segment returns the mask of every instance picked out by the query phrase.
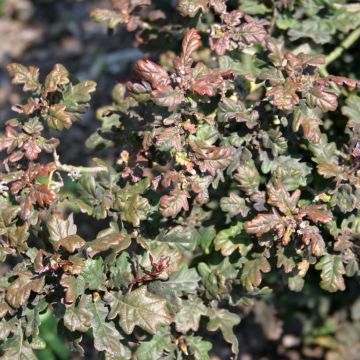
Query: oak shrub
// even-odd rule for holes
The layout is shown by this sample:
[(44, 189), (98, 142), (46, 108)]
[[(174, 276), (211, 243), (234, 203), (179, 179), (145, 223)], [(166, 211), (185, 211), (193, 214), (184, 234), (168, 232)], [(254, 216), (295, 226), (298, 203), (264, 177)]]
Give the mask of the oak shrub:
[[(65, 67), (58, 64), (40, 82), (39, 69), (15, 63), (7, 67), (13, 83), (22, 85), (27, 101), (13, 107), (15, 117), (7, 121), (0, 142), (2, 165), (0, 177), (0, 258), (7, 270), (2, 276), (0, 286), (0, 336), (3, 359), (36, 359), (35, 351), (46, 345), (39, 335), (40, 315), (50, 309), (59, 320), (59, 327), (74, 351), (82, 353), (82, 336), (91, 329), (94, 347), (107, 359), (208, 359), (212, 345), (208, 334), (220, 331), (235, 357), (240, 352), (235, 328), (252, 306), (261, 319), (265, 314), (279, 328), (270, 299), (284, 291), (306, 292), (307, 282), (328, 292), (346, 291), (346, 279), (359, 275), (358, 255), (360, 194), (359, 166), (360, 162), (360, 98), (356, 94), (359, 83), (346, 77), (329, 75), (326, 67), (333, 58), (321, 54), (322, 46), (344, 36), (360, 24), (359, 11), (325, 1), (310, 1), (305, 6), (299, 1), (279, 1), (269, 5), (259, 1), (179, 0), (176, 15), (168, 2), (144, 0), (113, 0), (113, 9), (96, 8), (91, 15), (97, 21), (107, 23), (111, 33), (122, 27), (135, 34), (135, 42), (150, 55), (135, 64), (133, 81), (114, 86), (113, 103), (96, 110), (101, 125), (85, 144), (95, 151), (105, 148), (113, 155), (113, 162), (94, 158), (92, 167), (79, 167), (62, 164), (56, 152), (59, 140), (49, 135), (70, 129), (74, 121), (81, 121), (96, 88), (94, 81), (73, 81)], [(80, 236), (71, 210), (85, 213), (89, 219), (107, 220), (108, 226), (88, 240)], [(333, 359), (348, 357), (354, 345), (339, 338), (326, 355)], [(64, 178), (77, 184), (77, 192), (70, 194), (64, 191)], [(328, 13), (323, 19), (311, 11), (311, 5)], [(359, 317), (353, 309), (353, 321), (345, 324), (359, 327)], [(279, 340), (281, 331), (267, 334), (271, 340)], [(322, 345), (315, 333), (310, 342)], [(344, 124), (340, 131), (336, 123), (339, 118)]]

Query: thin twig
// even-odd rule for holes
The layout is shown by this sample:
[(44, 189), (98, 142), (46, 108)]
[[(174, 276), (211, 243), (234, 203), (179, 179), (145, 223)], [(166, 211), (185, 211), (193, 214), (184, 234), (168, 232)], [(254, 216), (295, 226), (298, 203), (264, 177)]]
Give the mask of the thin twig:
[(83, 166), (75, 166), (66, 164), (62, 164), (59, 160), (59, 156), (55, 150), (53, 154), (55, 165), (56, 163), (57, 170), (62, 171), (69, 173), (88, 173), (105, 172), (109, 170), (104, 166), (85, 167)]
[(360, 27), (359, 27), (349, 34), (341, 43), (338, 47), (333, 50), (330, 54), (326, 56), (325, 60), (325, 64), (320, 68), (320, 72), (323, 76), (327, 76), (329, 75), (326, 69), (327, 66), (341, 56), (343, 52), (352, 46), (360, 37)]

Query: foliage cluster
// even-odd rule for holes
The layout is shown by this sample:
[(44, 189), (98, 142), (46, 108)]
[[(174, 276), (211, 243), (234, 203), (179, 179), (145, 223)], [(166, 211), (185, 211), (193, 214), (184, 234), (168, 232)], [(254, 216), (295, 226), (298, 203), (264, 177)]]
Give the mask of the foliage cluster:
[[(16, 117), (8, 120), (0, 142), (2, 169), (0, 176), (0, 258), (6, 269), (0, 281), (0, 337), (3, 359), (36, 359), (35, 351), (45, 346), (38, 332), (42, 314), (50, 309), (59, 320), (59, 327), (73, 350), (82, 354), (82, 335), (91, 331), (95, 348), (107, 359), (208, 359), (212, 345), (208, 335), (220, 331), (235, 357), (239, 354), (239, 345), (234, 329), (252, 308), (271, 340), (279, 340), (283, 330), (271, 304), (272, 291), (279, 297), (289, 289), (308, 299), (310, 291), (347, 291), (348, 278), (359, 276), (360, 201), (360, 98), (357, 94), (358, 81), (342, 76), (328, 75), (327, 67), (360, 37), (360, 8), (353, 4), (320, 0), (297, 1), (293, 0), (270, 1), (178, 0), (175, 14), (170, 1), (114, 0), (112, 9), (96, 8), (91, 15), (97, 22), (105, 22), (112, 33), (121, 26), (134, 33), (135, 43), (149, 55), (135, 64), (133, 81), (114, 86), (113, 103), (96, 110), (101, 126), (85, 143), (94, 152), (105, 148), (114, 157), (112, 162), (95, 158), (93, 167), (79, 167), (62, 164), (56, 152), (59, 140), (51, 135), (68, 129), (83, 116), (96, 89), (95, 81), (74, 81), (65, 67), (59, 64), (42, 80), (38, 68), (14, 63), (7, 67), (14, 84), (20, 84), (29, 95), (24, 103), (13, 106)], [(327, 359), (357, 358), (359, 352), (360, 320), (359, 301), (353, 303), (349, 313), (340, 310), (335, 314), (340, 330), (330, 324), (317, 330), (315, 321), (301, 342), (326, 348)], [(108, 225), (90, 240), (78, 235), (72, 211), (84, 213), (90, 219), (102, 220)], [(64, 178), (77, 183), (76, 194), (64, 191)], [(320, 54), (328, 47), (333, 50), (327, 56)]]

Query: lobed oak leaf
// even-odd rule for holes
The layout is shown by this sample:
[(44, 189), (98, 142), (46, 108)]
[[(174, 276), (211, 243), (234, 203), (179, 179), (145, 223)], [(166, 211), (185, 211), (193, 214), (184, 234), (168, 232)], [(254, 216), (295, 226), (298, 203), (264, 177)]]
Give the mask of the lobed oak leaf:
[(45, 285), (45, 276), (33, 276), (33, 274), (27, 272), (25, 273), (21, 273), (18, 278), (7, 287), (6, 294), (6, 300), (13, 308), (17, 308), (23, 305), (29, 298), (32, 291), (36, 293), (40, 293)]
[(252, 45), (258, 43), (260, 43), (265, 40), (268, 34), (264, 27), (254, 21), (250, 21), (252, 22), (244, 23), (237, 28), (236, 27), (235, 33), (232, 37), (234, 39), (247, 46)]
[(321, 276), (320, 274), (321, 279), (320, 286), (324, 289), (330, 292), (343, 291), (345, 290), (345, 284), (343, 276), (345, 273), (345, 269), (342, 260), (342, 256), (338, 255), (326, 254), (321, 259), (315, 266), (315, 269), (321, 270)]
[(160, 106), (162, 106), (167, 107), (169, 111), (173, 111), (181, 104), (185, 101), (185, 98), (183, 92), (179, 89), (174, 89), (170, 86), (167, 87), (151, 91), (151, 98), (154, 103)]
[(224, 170), (231, 162), (233, 158), (234, 149), (230, 147), (220, 147), (212, 146), (205, 148), (201, 148), (197, 143), (191, 143), (191, 147), (194, 149), (195, 153), (196, 162), (200, 169), (200, 171), (204, 173), (208, 171), (212, 176), (215, 176), (217, 170)]
[(138, 60), (135, 66), (135, 72), (139, 75), (141, 79), (145, 80), (151, 83), (153, 89), (166, 88), (170, 83), (170, 79), (168, 74), (166, 70), (162, 67), (151, 61), (147, 59)]
[(40, 152), (41, 152), (41, 148), (38, 145), (35, 139), (31, 138), (24, 144), (23, 148), (25, 151), (25, 157), (29, 160), (33, 160), (37, 159)]
[(269, 197), (267, 202), (271, 205), (276, 207), (285, 215), (291, 215), (296, 212), (297, 204), (300, 198), (301, 192), (299, 189), (295, 190), (291, 196), (290, 196), (288, 192), (280, 181), (276, 181), (275, 186), (268, 186), (268, 195)]
[(57, 241), (54, 245), (55, 250), (59, 250), (60, 246), (66, 249), (68, 253), (74, 253), (75, 251), (76, 250), (80, 248), (86, 244), (85, 240), (83, 239), (79, 236), (75, 234), (71, 235), (69, 235)]
[(46, 77), (43, 89), (43, 96), (47, 97), (48, 93), (57, 91), (59, 85), (65, 85), (69, 83), (70, 82), (69, 77), (69, 73), (67, 69), (62, 65), (60, 64), (56, 64), (51, 72)]
[(70, 113), (66, 112), (66, 107), (62, 105), (52, 105), (49, 109), (48, 114), (46, 118), (48, 125), (55, 130), (63, 130), (64, 128), (68, 129), (70, 128), (72, 124), (71, 117)]
[(320, 87), (312, 87), (314, 88), (310, 89), (306, 95), (307, 102), (308, 102), (310, 106), (316, 106), (320, 108), (321, 110), (325, 112), (330, 111), (335, 111), (338, 105), (338, 102), (337, 97), (335, 94), (323, 91), (324, 90)]
[(302, 239), (304, 243), (304, 244), (308, 245), (310, 244), (311, 249), (311, 253), (315, 256), (319, 257), (325, 254), (325, 242), (317, 227), (311, 226), (307, 226), (304, 230), (300, 231), (302, 232)]
[(48, 185), (46, 184), (38, 185), (36, 184), (31, 187), (30, 192), (30, 198), (33, 203), (35, 202), (39, 204), (42, 207), (49, 205), (56, 200), (56, 195), (53, 190), (49, 189)]
[(144, 330), (152, 334), (155, 334), (157, 325), (170, 325), (172, 320), (166, 304), (166, 300), (150, 293), (145, 286), (141, 286), (141, 287), (124, 295), (120, 293), (107, 293), (105, 296), (105, 301), (109, 304), (111, 309), (108, 318), (111, 320), (116, 318), (118, 314), (120, 318), (119, 323), (124, 332), (129, 335), (129, 334), (133, 333), (135, 326), (138, 326)]
[(247, 233), (251, 234), (255, 234), (256, 236), (260, 236), (265, 234), (277, 228), (276, 227), (282, 222), (281, 216), (276, 212), (272, 213), (266, 214), (259, 213), (253, 220), (245, 222), (244, 227)]
[(252, 291), (260, 285), (262, 281), (262, 273), (266, 273), (270, 271), (271, 267), (267, 259), (261, 254), (256, 254), (254, 258), (246, 261), (242, 269), (241, 277), (241, 281), (244, 287), (245, 286), (247, 291)]
[(175, 68), (179, 71), (185, 73), (187, 68), (191, 67), (193, 61), (192, 56), (195, 51), (201, 46), (201, 36), (197, 33), (196, 29), (189, 29), (186, 33), (182, 43), (182, 53), (180, 57), (175, 58), (174, 63)]
[(168, 217), (175, 217), (182, 210), (188, 211), (189, 209), (188, 199), (190, 196), (187, 191), (176, 188), (171, 191), (169, 195), (165, 195), (160, 198), (160, 211), (163, 216)]
[(39, 76), (39, 68), (30, 66), (31, 67), (27, 67), (18, 63), (13, 63), (6, 66), (9, 73), (13, 78), (12, 83), (17, 84), (23, 84), (23, 91), (32, 91), (36, 92), (40, 89)]
[(299, 103), (300, 99), (296, 92), (299, 88), (299, 84), (294, 83), (291, 79), (287, 79), (283, 85), (277, 85), (267, 90), (266, 95), (269, 99), (272, 104), (283, 110), (291, 110), (295, 105)]
[(326, 206), (325, 205), (315, 204), (308, 204), (310, 205), (305, 205), (300, 208), (300, 213), (302, 213), (306, 215), (309, 219), (315, 223), (319, 222), (323, 223), (327, 223), (331, 222), (333, 218), (331, 212), (327, 210)]
[(317, 113), (312, 109), (310, 109), (305, 106), (301, 106), (296, 108), (295, 107), (293, 123), (292, 125), (293, 131), (297, 132), (301, 126), (303, 130), (305, 138), (315, 144), (320, 142), (321, 135), (321, 131), (318, 125), (322, 125), (322, 122)]

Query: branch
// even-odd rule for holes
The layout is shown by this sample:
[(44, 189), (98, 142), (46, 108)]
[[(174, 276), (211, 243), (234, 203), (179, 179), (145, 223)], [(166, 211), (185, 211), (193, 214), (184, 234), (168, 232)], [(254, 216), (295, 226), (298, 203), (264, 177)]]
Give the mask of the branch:
[(327, 76), (328, 74), (326, 67), (331, 63), (341, 56), (343, 52), (349, 48), (359, 39), (360, 35), (360, 27), (351, 32), (343, 41), (342, 41), (340, 45), (336, 48), (328, 55), (326, 57), (324, 66), (320, 68), (320, 72), (323, 76)]
[(69, 165), (60, 163), (59, 156), (56, 151), (55, 149), (53, 154), (55, 165), (56, 163), (57, 170), (62, 171), (69, 173), (81, 173), (79, 174), (85, 173), (89, 173), (104, 172), (108, 171), (107, 167), (105, 166), (97, 166), (91, 167), (77, 166)]

